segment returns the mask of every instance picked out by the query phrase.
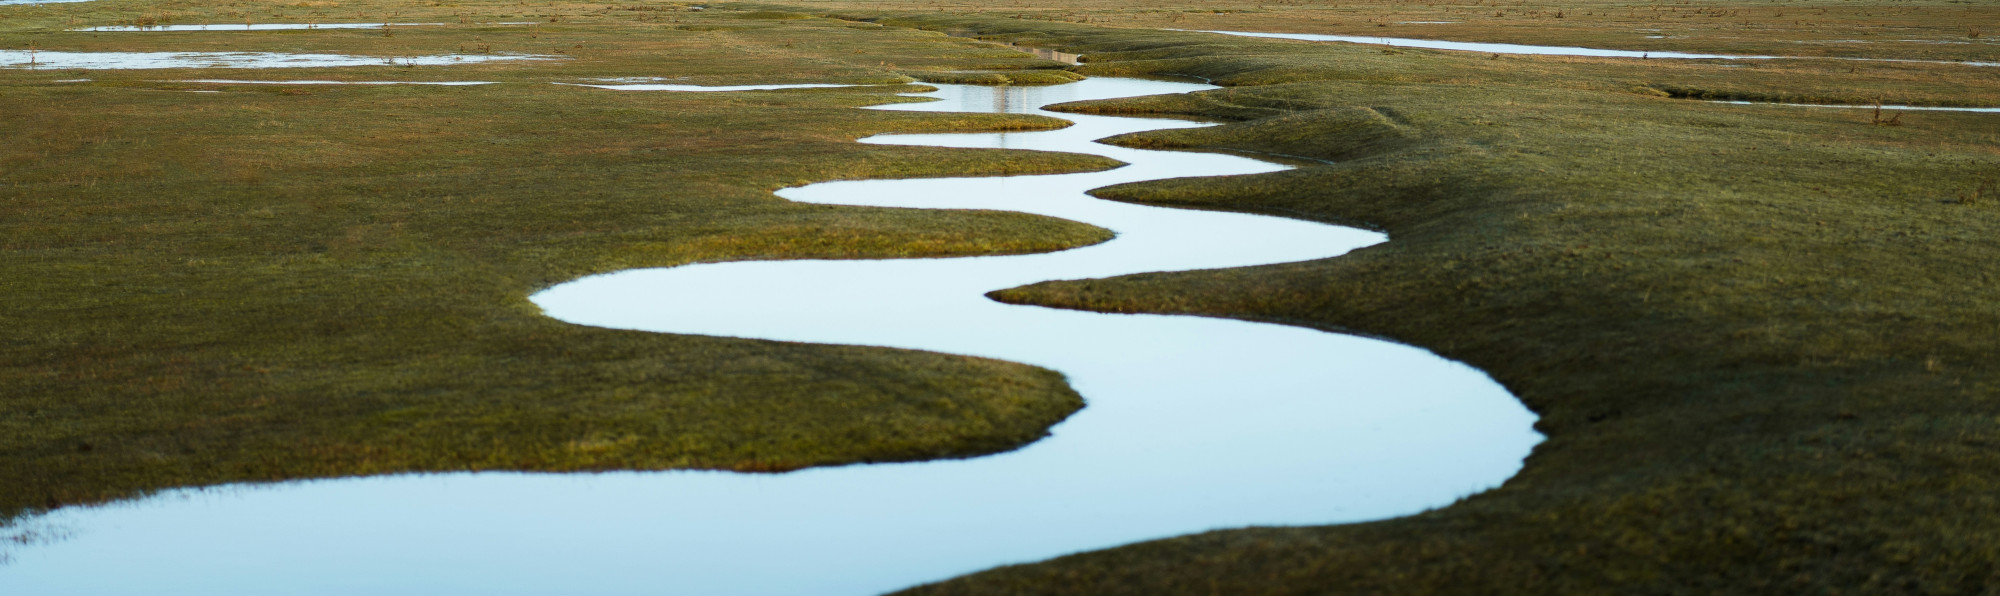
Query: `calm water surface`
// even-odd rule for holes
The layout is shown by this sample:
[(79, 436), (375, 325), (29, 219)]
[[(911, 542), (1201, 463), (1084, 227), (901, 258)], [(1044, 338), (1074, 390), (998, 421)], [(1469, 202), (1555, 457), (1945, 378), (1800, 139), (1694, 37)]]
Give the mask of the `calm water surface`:
[(437, 66), (483, 62), (557, 59), (553, 56), (468, 54), (413, 56), (364, 56), (340, 54), (308, 54), (257, 52), (91, 52), (0, 50), (0, 69), (160, 69), (177, 68), (290, 68), (368, 66)]
[(2000, 113), (2000, 107), (1966, 107), (1932, 106), (1888, 105), (1877, 106), (1867, 105), (1833, 104), (1814, 104), (1767, 102), (1733, 101), (1715, 101), (1711, 103), (1722, 103), (1738, 105), (1771, 105), (1797, 107), (1852, 109), (1878, 109), (1892, 111), (1908, 110), (1913, 111), (1952, 111), (1969, 112)]
[[(1033, 281), (1324, 258), (1382, 241), (1380, 234), (1280, 218), (1135, 206), (1090, 199), (1084, 189), (1153, 177), (1268, 173), (1284, 167), (1226, 155), (1129, 150), (1090, 143), (1109, 134), (1201, 125), (1189, 122), (1056, 114), (1077, 125), (1041, 133), (875, 136), (870, 143), (1080, 151), (1110, 156), (1132, 164), (1109, 171), (1064, 175), (822, 183), (780, 191), (784, 198), (818, 203), (1017, 210), (1093, 223), (1118, 232), (1115, 241), (1043, 255), (906, 260), (745, 262), (627, 271), (564, 283), (532, 297), (550, 316), (580, 324), (667, 332), (906, 347), (1003, 358), (1061, 369), (1089, 403), (1046, 439), (1011, 453), (966, 460), (827, 468), (777, 475), (687, 472), (574, 475), (495, 473), (382, 477), (189, 490), (107, 507), (62, 509), (20, 527), (62, 537), (14, 548), (14, 564), (0, 569), (0, 592), (30, 594), (347, 594), (388, 591), (428, 594), (871, 594), (1009, 563), (1215, 528), (1359, 521), (1411, 514), (1498, 484), (1513, 474), (1538, 437), (1531, 414), (1483, 373), (1409, 346), (1291, 327), (1208, 318), (1102, 314), (998, 304), (982, 293)], [(1206, 85), (1093, 78), (1059, 87), (999, 88), (940, 86), (935, 103), (890, 105), (883, 109), (1036, 113), (1050, 102), (1201, 90)]]
[(2000, 62), (1923, 60), (1849, 57), (1817, 57), (1762, 55), (1741, 55), (1654, 51), (1620, 50), (1561, 46), (1544, 46), (1500, 43), (1467, 42), (1369, 36), (1254, 32), (1208, 30), (1203, 32), (1236, 36), (1315, 41), (1328, 41), (1401, 47), (1518, 55), (1545, 55), (1669, 59), (1760, 60), (1801, 59), (1949, 64), (1992, 67), (2000, 66)]

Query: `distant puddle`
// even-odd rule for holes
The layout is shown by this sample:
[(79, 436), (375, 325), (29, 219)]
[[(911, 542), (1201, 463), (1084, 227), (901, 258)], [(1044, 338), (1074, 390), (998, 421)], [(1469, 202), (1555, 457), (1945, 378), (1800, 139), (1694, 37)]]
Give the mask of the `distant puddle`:
[(1059, 369), (1088, 401), (1088, 407), (1052, 429), (1052, 436), (1017, 451), (974, 459), (813, 469), (785, 474), (663, 473), (404, 475), (176, 491), (113, 506), (63, 508), (13, 529), (51, 539), (21, 541), (0, 582), (23, 594), (248, 594), (334, 594), (869, 595), (999, 565), (1201, 530), (1255, 525), (1350, 522), (1413, 514), (1505, 481), (1539, 439), (1532, 414), (1484, 373), (1405, 345), (1302, 328), (1205, 317), (1108, 314), (1000, 304), (983, 293), (1037, 281), (1327, 258), (1383, 241), (1378, 233), (1277, 217), (1143, 206), (1092, 199), (1084, 190), (1135, 180), (1274, 172), (1287, 167), (1231, 155), (1118, 148), (1091, 142), (1118, 133), (1203, 126), (1192, 122), (1047, 112), (1047, 103), (1214, 89), (1208, 85), (1099, 78), (1050, 87), (936, 86), (938, 102), (881, 106), (887, 110), (1034, 113), (1074, 121), (1068, 129), (1037, 132), (876, 136), (863, 143), (1088, 152), (1130, 163), (1109, 171), (1058, 175), (828, 182), (781, 190), (780, 197), (807, 203), (1028, 212), (1106, 226), (1119, 235), (1103, 244), (1045, 254), (939, 259), (733, 262), (628, 271), (562, 283), (530, 298), (550, 316), (578, 324), (650, 331), (913, 348), (1015, 360)]
[(2000, 66), (2000, 62), (1952, 61), (1873, 58), (1706, 54), (1702, 53), (1614, 50), (1591, 48), (1429, 40), (1423, 39), (1333, 35), (1204, 30), (1200, 32), (1237, 36), (1312, 41), (1326, 41), (1388, 46), (1474, 52), (1493, 54), (1577, 56), (1659, 59), (1770, 60), (1830, 60), (1941, 64), (1991, 67)]
[[(178, 25), (128, 26), (102, 26), (71, 29), (76, 32), (164, 32), (187, 31), (261, 31), (284, 30), (350, 29), (379, 29), (393, 27), (425, 27), (450, 25), (446, 23), (297, 23), (281, 24), (275, 23), (247, 24), (200, 24)], [(493, 25), (518, 25), (537, 24), (532, 22), (508, 22), (504, 23), (477, 23), (472, 25), (488, 26)]]
[(793, 89), (851, 87), (860, 85), (830, 84), (780, 84), (758, 85), (714, 86), (660, 84), (643, 83), (607, 84), (556, 83), (555, 84), (627, 91), (658, 91), (703, 92), (755, 91)]
[(553, 56), (531, 55), (450, 55), (377, 57), (335, 54), (302, 54), (255, 52), (85, 52), (0, 50), (0, 69), (99, 69), (246, 68), (296, 68), (374, 66), (438, 66), (474, 63), (558, 59)]
[(216, 79), (195, 79), (191, 80), (172, 81), (182, 83), (233, 84), (294, 85), (419, 85), (442, 86), (472, 86), (498, 84), (494, 82), (480, 81), (458, 81), (436, 82), (408, 81), (344, 81), (322, 80), (238, 80)]

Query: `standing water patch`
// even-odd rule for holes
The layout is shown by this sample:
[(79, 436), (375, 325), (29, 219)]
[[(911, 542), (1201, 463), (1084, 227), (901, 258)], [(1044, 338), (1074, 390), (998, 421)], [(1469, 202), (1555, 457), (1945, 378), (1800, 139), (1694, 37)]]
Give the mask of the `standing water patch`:
[(1309, 41), (1339, 42), (1400, 47), (1517, 55), (1542, 55), (1655, 59), (1758, 60), (1823, 60), (1947, 64), (1990, 67), (2000, 66), (1999, 62), (1925, 60), (1880, 58), (1713, 54), (1661, 51), (1621, 50), (1558, 46), (1545, 46), (1499, 43), (1468, 42), (1386, 37), (1205, 30), (1200, 32), (1235, 36)]
[(220, 68), (296, 68), (370, 66), (433, 66), (504, 61), (551, 60), (557, 57), (540, 55), (494, 55), (364, 56), (337, 54), (306, 54), (255, 52), (86, 52), (11, 50), (0, 50), (0, 69), (82, 69), (105, 70), (130, 69)]

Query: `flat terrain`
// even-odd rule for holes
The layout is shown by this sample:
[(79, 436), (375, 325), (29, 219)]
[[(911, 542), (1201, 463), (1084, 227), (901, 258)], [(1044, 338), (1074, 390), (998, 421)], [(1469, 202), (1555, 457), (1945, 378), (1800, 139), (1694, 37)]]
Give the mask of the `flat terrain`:
[[(1961, 593), (2000, 583), (2000, 372), (2000, 302), (2000, 115), (1713, 104), (1698, 99), (2000, 106), (2000, 69), (1948, 64), (1814, 60), (1723, 62), (1514, 57), (1224, 37), (1157, 28), (1266, 30), (1749, 54), (1994, 61), (1995, 7), (1963, 2), (1147, 3), (803, 2), (690, 11), (663, 4), (99, 3), (0, 8), (0, 48), (306, 50), (387, 54), (563, 51), (564, 62), (286, 72), (0, 72), (0, 209), (0, 321), (0, 505), (13, 512), (187, 484), (420, 470), (714, 467), (751, 470), (976, 454), (1020, 445), (1079, 405), (1056, 373), (1005, 363), (910, 352), (625, 333), (570, 327), (536, 316), (526, 293), (583, 273), (708, 260), (1020, 252), (1101, 241), (1103, 231), (1025, 216), (787, 205), (768, 190), (815, 179), (1105, 167), (1082, 157), (861, 146), (847, 140), (875, 132), (1048, 126), (1047, 120), (853, 111), (905, 82), (997, 69), (1053, 81), (1052, 64), (941, 31), (1086, 54), (1082, 75), (1198, 75), (1227, 88), (1192, 96), (1072, 105), (1070, 110), (1206, 117), (1233, 124), (1120, 138), (1125, 145), (1285, 154), (1316, 166), (1254, 177), (1151, 182), (1100, 191), (1106, 198), (1185, 207), (1263, 212), (1385, 229), (1392, 241), (1335, 260), (1046, 284), (995, 293), (1002, 300), (1073, 308), (1238, 317), (1380, 336), (1419, 345), (1486, 370), (1540, 414), (1548, 440), (1506, 486), (1415, 517), (1346, 526), (1226, 530), (1009, 567), (913, 590), (917, 593)], [(78, 34), (53, 29), (96, 24), (380, 19), (459, 22), (385, 32)], [(725, 96), (630, 94), (546, 84), (612, 76), (687, 76), (696, 83), (869, 82), (885, 87)], [(473, 88), (271, 88), (158, 82), (197, 77), (503, 80)]]

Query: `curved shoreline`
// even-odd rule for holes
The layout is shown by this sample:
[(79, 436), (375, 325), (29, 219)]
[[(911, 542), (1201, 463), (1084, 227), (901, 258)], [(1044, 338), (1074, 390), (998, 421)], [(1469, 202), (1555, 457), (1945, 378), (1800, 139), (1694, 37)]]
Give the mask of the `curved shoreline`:
[[(780, 191), (794, 201), (940, 208), (1003, 208), (1096, 223), (1121, 233), (1111, 242), (1052, 254), (944, 259), (735, 262), (626, 272), (577, 280), (534, 296), (558, 319), (600, 326), (788, 340), (899, 346), (1018, 359), (1063, 370), (1091, 403), (1042, 441), (1015, 452), (969, 460), (817, 469), (775, 476), (681, 472), (592, 475), (462, 474), (313, 481), (240, 492), (186, 490), (118, 507), (58, 510), (44, 520), (86, 526), (75, 539), (23, 552), (10, 577), (110, 593), (261, 585), (278, 579), (331, 591), (418, 580), (432, 592), (522, 593), (554, 585), (600, 593), (866, 593), (1002, 564), (1216, 527), (1358, 521), (1415, 513), (1503, 481), (1537, 441), (1531, 414), (1482, 373), (1408, 346), (1297, 328), (1219, 319), (1104, 314), (999, 304), (983, 293), (1041, 280), (1326, 258), (1381, 240), (1378, 234), (1283, 218), (1129, 205), (1081, 196), (1089, 188), (1153, 178), (1271, 172), (1283, 167), (1228, 155), (1135, 150), (1089, 143), (1112, 134), (1197, 125), (1185, 122), (1047, 113), (1078, 124), (1055, 132), (877, 136), (870, 143), (1083, 150), (1134, 164), (1104, 172), (1042, 176), (829, 182)], [(1078, 100), (1206, 88), (1190, 84), (1093, 79), (1059, 87), (1000, 90), (941, 85), (947, 102), (883, 106), (892, 109), (1038, 112), (1049, 96)], [(139, 573), (92, 574), (107, 559)], [(782, 577), (764, 570), (772, 560), (787, 565)], [(848, 308), (830, 318), (822, 306)]]

